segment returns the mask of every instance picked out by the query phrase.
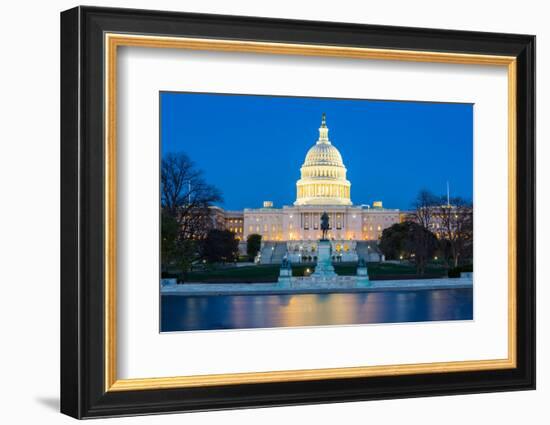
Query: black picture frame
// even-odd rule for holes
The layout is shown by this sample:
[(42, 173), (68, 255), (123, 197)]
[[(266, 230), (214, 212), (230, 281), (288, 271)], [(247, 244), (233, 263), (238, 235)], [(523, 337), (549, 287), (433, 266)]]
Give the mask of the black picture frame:
[[(76, 418), (81, 418), (305, 404), (535, 389), (535, 37), (530, 35), (504, 34), (321, 22), (91, 7), (77, 7), (61, 13), (61, 412)], [(113, 392), (105, 391), (104, 261), (104, 156), (104, 36), (106, 32), (246, 40), (441, 52), (515, 56), (517, 61), (517, 367), (513, 369), (302, 381)]]

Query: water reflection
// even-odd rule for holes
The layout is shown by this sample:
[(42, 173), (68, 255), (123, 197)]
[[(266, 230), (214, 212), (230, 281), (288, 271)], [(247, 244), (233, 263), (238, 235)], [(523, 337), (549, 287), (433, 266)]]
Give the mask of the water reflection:
[(369, 293), (272, 295), (198, 296), (162, 296), (162, 331), (230, 329), (305, 326), (337, 325), (455, 320), (472, 320), (472, 289), (456, 289), (450, 290), (371, 292)]

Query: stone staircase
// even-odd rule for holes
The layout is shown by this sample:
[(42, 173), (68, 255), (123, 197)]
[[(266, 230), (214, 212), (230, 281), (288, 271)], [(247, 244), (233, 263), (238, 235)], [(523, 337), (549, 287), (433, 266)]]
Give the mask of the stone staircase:
[(356, 252), (359, 259), (363, 259), (367, 262), (372, 262), (381, 261), (382, 254), (378, 248), (378, 244), (374, 241), (358, 241), (356, 245)]
[(286, 242), (264, 242), (264, 243), (261, 249), (261, 255), (260, 264), (268, 264), (281, 263), (287, 249), (286, 246)]
[(271, 262), (271, 258), (274, 248), (274, 243), (270, 242), (264, 242), (262, 245), (260, 252), (261, 255), (260, 260), (260, 264), (270, 264)]
[(275, 248), (273, 252), (271, 263), (281, 263), (287, 251), (287, 246), (286, 242), (276, 242), (275, 244)]

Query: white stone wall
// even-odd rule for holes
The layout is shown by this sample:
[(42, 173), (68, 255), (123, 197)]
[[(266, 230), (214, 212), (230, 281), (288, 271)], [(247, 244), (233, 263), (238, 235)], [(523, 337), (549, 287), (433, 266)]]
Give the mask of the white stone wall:
[(263, 241), (284, 241), (283, 226), (283, 211), (280, 209), (269, 209), (244, 209), (244, 240), (246, 240), (249, 234), (261, 234)]
[(331, 227), (328, 232), (328, 238), (332, 240), (347, 241), (370, 240), (378, 240), (384, 229), (399, 222), (399, 210), (377, 209), (367, 209), (363, 207), (343, 206), (286, 206), (281, 209), (272, 208), (254, 209), (244, 209), (244, 240), (251, 234), (256, 233), (262, 235), (263, 241), (316, 241), (320, 239), (322, 234), (320, 227), (320, 218), (324, 211), (328, 213)]
[(395, 224), (400, 222), (400, 214), (399, 210), (375, 209), (365, 209), (362, 214), (361, 224), (362, 230), (362, 240), (378, 240), (382, 234), (383, 230)]

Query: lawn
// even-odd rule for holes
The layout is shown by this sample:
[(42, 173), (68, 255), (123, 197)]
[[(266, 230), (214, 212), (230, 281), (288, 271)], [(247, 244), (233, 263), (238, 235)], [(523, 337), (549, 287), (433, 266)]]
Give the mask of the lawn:
[[(259, 283), (276, 282), (279, 274), (279, 265), (256, 265), (252, 266), (235, 267), (231, 266), (220, 267), (204, 271), (195, 271), (188, 273), (187, 281), (192, 282), (219, 283), (248, 283), (257, 282)], [(400, 264), (386, 263), (368, 263), (369, 278), (373, 280), (417, 278), (415, 266), (407, 263)], [(346, 276), (355, 275), (357, 263), (342, 263), (340, 264), (335, 264), (335, 270), (338, 275)], [(440, 264), (430, 264), (426, 270), (425, 278), (432, 277), (440, 277), (446, 275), (446, 269)], [(314, 271), (314, 264), (301, 264), (292, 266), (293, 276), (304, 276), (307, 269)]]

